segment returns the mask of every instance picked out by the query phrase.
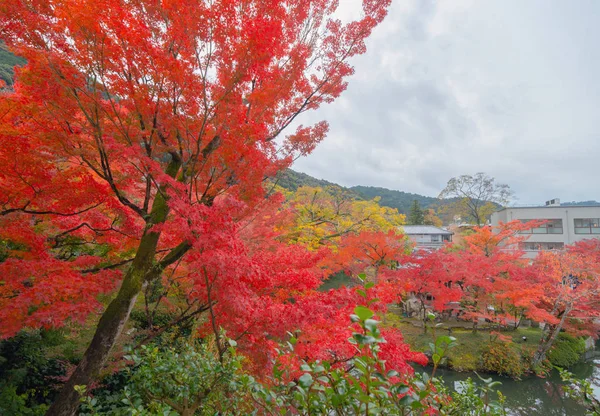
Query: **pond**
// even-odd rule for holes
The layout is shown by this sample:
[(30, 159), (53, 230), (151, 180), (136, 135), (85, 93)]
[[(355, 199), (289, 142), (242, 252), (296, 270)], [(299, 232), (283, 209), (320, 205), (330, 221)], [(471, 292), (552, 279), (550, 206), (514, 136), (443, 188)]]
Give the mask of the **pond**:
[[(507, 398), (506, 404), (510, 415), (519, 416), (534, 416), (538, 415), (553, 416), (572, 416), (585, 415), (584, 408), (570, 399), (566, 398), (561, 386), (564, 384), (561, 380), (557, 372), (553, 372), (548, 378), (531, 377), (518, 381), (507, 378), (496, 376), (492, 378), (503, 383), (498, 388)], [(593, 361), (581, 363), (569, 370), (578, 378), (587, 379), (593, 384), (596, 396), (600, 398), (600, 358)], [(470, 377), (477, 381), (477, 375), (470, 373), (459, 373), (441, 369), (438, 374), (442, 377), (448, 386), (454, 388), (460, 388), (460, 382)]]

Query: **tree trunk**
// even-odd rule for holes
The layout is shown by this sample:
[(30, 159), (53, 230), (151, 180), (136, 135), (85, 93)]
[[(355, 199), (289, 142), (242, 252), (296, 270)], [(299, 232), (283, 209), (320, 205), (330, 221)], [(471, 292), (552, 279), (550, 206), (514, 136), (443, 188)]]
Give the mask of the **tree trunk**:
[[(154, 261), (160, 232), (149, 231), (153, 225), (164, 222), (168, 214), (167, 202), (160, 191), (155, 197), (151, 213), (134, 259), (124, 278), (116, 298), (110, 303), (100, 319), (93, 338), (81, 361), (74, 372), (61, 390), (54, 402), (47, 411), (46, 416), (71, 416), (75, 414), (79, 406), (79, 395), (73, 388), (78, 385), (84, 385), (89, 386), (98, 374), (108, 358), (111, 350), (116, 342), (129, 318), (130, 313), (136, 301), (138, 295), (149, 278), (155, 278), (161, 274), (154, 270)], [(177, 174), (181, 163), (178, 159), (174, 159), (167, 169), (167, 174), (173, 177)]]
[(421, 300), (422, 317), (423, 323), (423, 334), (427, 334), (427, 319), (426, 308), (423, 300)]
[[(547, 332), (546, 328), (551, 326), (546, 324), (543, 335), (540, 341), (538, 348), (533, 357), (532, 361), (532, 365), (534, 368), (540, 365), (545, 359), (547, 353), (553, 345), (555, 340), (563, 327), (564, 323), (572, 308), (572, 305), (568, 305), (562, 315), (560, 322), (551, 330)], [(551, 331), (551, 334), (549, 338), (548, 337)]]
[(128, 319), (144, 281), (144, 276), (152, 265), (159, 233), (148, 232), (142, 239), (134, 261), (124, 278), (117, 296), (109, 305), (103, 314), (98, 324), (94, 337), (83, 358), (47, 412), (46, 416), (73, 416), (79, 406), (79, 394), (73, 389), (77, 385), (89, 385), (97, 375), (107, 359), (112, 348), (119, 336)]

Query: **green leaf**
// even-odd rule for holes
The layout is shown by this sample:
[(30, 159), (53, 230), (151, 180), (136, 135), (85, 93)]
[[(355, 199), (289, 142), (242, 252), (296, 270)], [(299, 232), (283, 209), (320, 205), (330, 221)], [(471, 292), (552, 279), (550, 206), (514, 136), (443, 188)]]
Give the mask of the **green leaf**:
[(408, 406), (416, 400), (414, 398), (408, 395), (403, 397), (399, 400), (399, 404), (402, 406)]
[(394, 394), (405, 394), (409, 392), (410, 388), (406, 385), (397, 385), (393, 387), (392, 390)]
[(369, 403), (370, 401), (370, 397), (367, 395), (363, 393), (358, 396), (359, 400), (364, 403)]
[(365, 289), (367, 290), (375, 286), (375, 283), (373, 282), (367, 282), (364, 286)]
[(371, 336), (366, 336), (362, 334), (358, 333), (353, 333), (353, 337), (358, 344), (362, 344), (363, 345), (367, 344), (371, 344), (375, 342), (375, 338)]
[(367, 295), (365, 291), (361, 289), (358, 289), (356, 292), (361, 296), (365, 298), (366, 298)]
[(368, 301), (368, 305), (370, 305), (374, 303), (379, 302), (380, 300), (379, 298), (375, 298), (373, 299), (372, 299)]
[(372, 317), (374, 314), (371, 310), (363, 306), (358, 306), (354, 309), (354, 313), (363, 321), (364, 321)]
[(439, 346), (443, 344), (450, 344), (452, 341), (449, 336), (440, 336), (436, 338), (435, 342), (436, 346)]
[(304, 373), (299, 379), (299, 385), (303, 387), (308, 387), (313, 383), (313, 379), (311, 375), (312, 374)]
[(365, 328), (371, 332), (375, 332), (379, 323), (379, 321), (371, 319), (366, 319), (364, 322), (364, 324)]

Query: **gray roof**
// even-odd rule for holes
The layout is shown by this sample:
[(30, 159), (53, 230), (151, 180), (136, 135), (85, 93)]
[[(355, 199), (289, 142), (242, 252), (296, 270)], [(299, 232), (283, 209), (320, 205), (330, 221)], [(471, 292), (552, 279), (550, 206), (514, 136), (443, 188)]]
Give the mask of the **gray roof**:
[(405, 225), (401, 227), (406, 235), (425, 234), (449, 235), (452, 235), (453, 233), (447, 230), (438, 227), (426, 225)]
[(502, 207), (496, 210), (496, 212), (501, 212), (505, 210), (509, 210), (532, 209), (538, 209), (542, 208), (547, 209), (567, 209), (590, 208), (600, 208), (600, 205), (572, 205), (562, 204), (560, 205), (555, 205), (551, 206), (543, 205), (519, 206), (514, 206)]

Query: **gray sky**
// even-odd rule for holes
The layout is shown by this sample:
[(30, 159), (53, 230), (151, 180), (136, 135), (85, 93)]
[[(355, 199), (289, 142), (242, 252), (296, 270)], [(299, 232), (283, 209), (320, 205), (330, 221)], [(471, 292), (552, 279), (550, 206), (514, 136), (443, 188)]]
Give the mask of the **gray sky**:
[[(436, 196), (451, 177), (483, 171), (512, 187), (519, 203), (539, 203), (558, 196), (562, 201), (600, 199), (600, 82), (600, 0), (526, 0), (394, 0), (389, 15), (368, 41), (368, 53), (353, 60), (356, 70), (347, 90), (339, 100), (306, 117), (303, 123), (325, 119), (330, 122), (330, 134), (309, 157), (297, 161), (293, 169), (347, 186), (368, 185)], [(349, 17), (360, 8), (357, 0), (340, 0), (342, 16)]]

